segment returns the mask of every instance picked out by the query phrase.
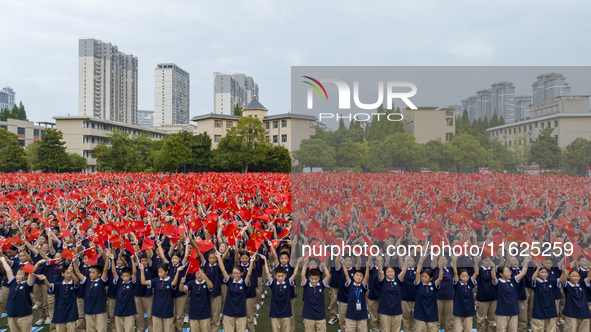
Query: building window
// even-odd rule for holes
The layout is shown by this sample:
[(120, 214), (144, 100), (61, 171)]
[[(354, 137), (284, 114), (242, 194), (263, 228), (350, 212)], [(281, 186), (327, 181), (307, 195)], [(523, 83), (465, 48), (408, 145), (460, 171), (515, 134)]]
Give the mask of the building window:
[(278, 143), (278, 135), (273, 135), (273, 143)]
[(214, 127), (217, 128), (221, 128), (222, 126), (222, 120), (214, 120)]
[(453, 136), (453, 133), (446, 133), (446, 142), (450, 142)]
[(46, 131), (45, 130), (41, 130), (41, 135), (45, 135), (46, 133)]
[(548, 128), (551, 128), (551, 121), (548, 121)]
[(558, 127), (558, 120), (555, 120), (555, 124), (554, 122), (555, 127)]
[(214, 135), (214, 142), (216, 143), (220, 142), (221, 138), (221, 135)]
[(529, 143), (531, 144), (533, 140), (532, 138), (529, 138)]
[(39, 129), (34, 129), (34, 136), (39, 136)]
[(453, 118), (446, 118), (447, 126), (453, 126)]
[(532, 125), (530, 123), (529, 127), (529, 131), (533, 130), (532, 129)]
[(278, 127), (278, 121), (273, 121), (273, 129), (279, 128)]
[(0, 125), (0, 128), (5, 130), (8, 131), (8, 130), (7, 126), (3, 125)]
[(270, 124), (271, 123), (267, 122), (265, 124), (265, 129), (269, 129), (270, 128)]
[(254, 118), (258, 118), (258, 114), (257, 116), (255, 113)]
[(512, 142), (513, 141), (509, 140), (509, 146), (511, 147)]
[(536, 121), (535, 126), (535, 128), (538, 128), (538, 123)]
[(17, 127), (17, 134), (20, 135), (25, 135), (25, 128), (21, 127)]
[(227, 121), (226, 124), (226, 128), (232, 128), (233, 126), (233, 121)]
[(545, 123), (541, 122), (541, 129), (544, 129), (544, 124)]
[(286, 143), (287, 141), (287, 136), (286, 134), (282, 134), (281, 141), (282, 143)]
[(287, 120), (285, 119), (286, 120), (281, 120), (281, 126), (282, 128), (286, 128), (287, 126)]
[(521, 127), (519, 127), (519, 133), (521, 133)]
[(555, 135), (555, 139), (557, 143), (558, 141), (558, 135)]

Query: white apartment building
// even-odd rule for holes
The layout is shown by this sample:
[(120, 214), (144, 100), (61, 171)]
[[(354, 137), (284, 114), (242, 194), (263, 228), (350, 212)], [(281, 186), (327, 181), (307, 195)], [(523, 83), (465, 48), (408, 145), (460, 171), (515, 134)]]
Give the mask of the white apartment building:
[(189, 124), (190, 120), (190, 80), (189, 73), (184, 70), (173, 63), (166, 63), (164, 64), (158, 64), (154, 76), (154, 92), (154, 126), (170, 125), (175, 124)]
[(239, 73), (235, 73), (231, 75), (217, 72), (214, 75), (214, 113), (219, 114), (232, 115), (234, 108), (237, 104), (244, 109), (252, 100), (259, 98), (259, 90), (258, 86), (254, 81), (252, 77)]

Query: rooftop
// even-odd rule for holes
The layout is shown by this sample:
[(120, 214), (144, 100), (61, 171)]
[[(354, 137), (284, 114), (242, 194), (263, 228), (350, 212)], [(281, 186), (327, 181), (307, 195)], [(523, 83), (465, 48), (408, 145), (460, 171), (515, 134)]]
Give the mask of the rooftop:
[(512, 123), (490, 128), (486, 130), (487, 132), (518, 126), (533, 123), (538, 121), (542, 121), (554, 119), (559, 118), (571, 118), (584, 117), (586, 118), (591, 117), (591, 112), (589, 113), (558, 113), (552, 114), (545, 116), (518, 121)]

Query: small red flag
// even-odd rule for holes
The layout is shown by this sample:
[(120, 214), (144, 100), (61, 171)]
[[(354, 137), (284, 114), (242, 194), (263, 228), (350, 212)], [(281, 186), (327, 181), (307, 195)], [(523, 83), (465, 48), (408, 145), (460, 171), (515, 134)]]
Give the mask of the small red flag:
[(160, 232), (161, 234), (170, 236), (174, 235), (175, 229), (175, 228), (173, 225), (164, 223), (161, 225)]
[(62, 253), (61, 256), (62, 257), (71, 260), (74, 258), (75, 251), (64, 248)]
[(143, 241), (141, 249), (141, 251), (145, 251), (146, 250), (155, 248), (154, 240), (148, 238), (144, 238)]
[(84, 252), (87, 257), (88, 257), (88, 265), (93, 266), (91, 265), (96, 265), (98, 261), (98, 254), (95, 248), (90, 248), (84, 251)]
[(28, 263), (26, 264), (22, 267), (22, 269), (23, 271), (30, 274), (33, 273), (35, 266)]
[(211, 239), (206, 239), (208, 240), (204, 240), (197, 242), (196, 241), (197, 249), (198, 247), (200, 253), (204, 254), (209, 251), (214, 249), (215, 247)]
[(189, 265), (187, 273), (192, 274), (200, 270), (200, 264), (198, 260), (194, 258), (190, 257), (188, 260)]
[(136, 255), (135, 250), (133, 246), (129, 240), (127, 238), (125, 241), (125, 246), (124, 244), (125, 249), (133, 255)]

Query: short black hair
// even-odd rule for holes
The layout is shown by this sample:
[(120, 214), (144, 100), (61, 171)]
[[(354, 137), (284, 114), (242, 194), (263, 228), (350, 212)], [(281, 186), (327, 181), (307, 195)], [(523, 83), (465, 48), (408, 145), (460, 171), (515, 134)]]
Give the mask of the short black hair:
[(125, 273), (127, 273), (131, 275), (133, 274), (132, 272), (132, 268), (128, 267), (124, 267), (126, 268), (122, 268), (121, 273), (121, 275)]
[(315, 268), (314, 269), (310, 269), (309, 272), (309, 277), (321, 277), (321, 271)]
[(356, 270), (355, 273), (355, 274), (359, 273), (363, 275), (364, 277), (365, 275), (364, 271), (360, 270)]
[(147, 254), (144, 252), (142, 252), (139, 256), (140, 261), (142, 259), (148, 259)]
[(427, 274), (430, 278), (433, 278), (433, 271), (429, 268), (424, 269), (421, 273), (421, 274), (423, 273)]
[(286, 269), (284, 267), (280, 266), (275, 269), (275, 274), (280, 274), (278, 273), (287, 274)]
[(158, 265), (158, 269), (162, 269), (166, 272), (168, 273), (170, 268), (169, 265), (170, 264), (165, 263), (161, 263)]
[(91, 269), (94, 269), (99, 275), (103, 273), (103, 266), (96, 264), (91, 267)]

